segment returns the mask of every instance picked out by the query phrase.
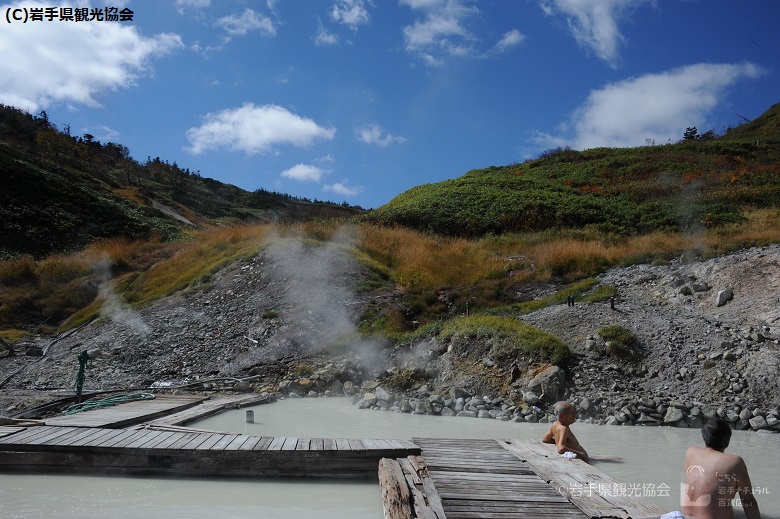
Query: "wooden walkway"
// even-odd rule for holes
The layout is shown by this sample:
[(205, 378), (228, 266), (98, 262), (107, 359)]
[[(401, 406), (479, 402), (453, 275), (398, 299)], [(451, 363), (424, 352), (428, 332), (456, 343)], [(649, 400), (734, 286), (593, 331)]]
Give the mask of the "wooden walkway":
[(89, 427), (41, 426), (25, 428), (16, 428), (16, 432), (0, 437), (0, 466), (4, 470), (30, 472), (103, 472), (139, 475), (154, 475), (256, 477), (288, 477), (375, 478), (379, 460), (384, 457), (395, 457), (419, 454), (419, 448), (411, 442), (402, 440), (340, 439), (278, 437), (265, 437), (220, 433), (165, 431), (145, 429), (113, 429)]
[(213, 398), (159, 395), (155, 400), (144, 400), (46, 420), (46, 425), (0, 427), (0, 472), (49, 472), (220, 477), (266, 477), (379, 478), (386, 519), (517, 519), (576, 518), (657, 519), (665, 512), (645, 498), (600, 491), (622, 487), (615, 481), (583, 461), (562, 458), (553, 447), (534, 440), (424, 439), (405, 440), (263, 437), (182, 428), (183, 424), (221, 411), (271, 401), (262, 395), (245, 394)]
[(583, 461), (562, 458), (552, 446), (531, 440), (501, 440), (415, 439), (414, 443), (421, 447), (423, 455), (381, 460), (379, 470), (386, 519), (415, 517), (427, 519), (532, 519), (556, 518), (569, 519), (604, 518), (627, 519), (658, 519), (665, 511), (643, 497), (614, 495), (613, 489), (621, 487), (618, 483)]
[(46, 424), (59, 426), (82, 427), (121, 428), (141, 423), (152, 419), (169, 415), (196, 406), (209, 397), (184, 395), (173, 395), (157, 394), (153, 400), (143, 400), (128, 402), (113, 406), (95, 409), (70, 415), (64, 415), (46, 419)]
[(586, 519), (588, 516), (538, 476), (526, 462), (522, 461), (494, 440), (413, 439), (414, 443), (421, 447), (423, 457), (441, 500), (447, 519), (496, 518), (537, 518)]
[(592, 466), (580, 460), (567, 460), (560, 457), (553, 445), (544, 444), (540, 441), (522, 440), (501, 440), (497, 442), (529, 465), (537, 474), (589, 516), (598, 518), (603, 517), (626, 519), (656, 519), (666, 512), (644, 496), (630, 494), (616, 481)]

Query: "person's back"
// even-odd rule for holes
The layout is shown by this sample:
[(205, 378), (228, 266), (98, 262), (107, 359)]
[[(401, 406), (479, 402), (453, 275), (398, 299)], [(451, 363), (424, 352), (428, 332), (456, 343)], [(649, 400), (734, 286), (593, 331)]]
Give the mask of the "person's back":
[(760, 519), (759, 507), (752, 494), (752, 487), (746, 465), (741, 457), (723, 452), (728, 445), (731, 433), (729, 425), (719, 419), (712, 419), (701, 430), (707, 447), (690, 447), (686, 453), (684, 465), (686, 474), (685, 490), (681, 498), (682, 512), (698, 519), (733, 519), (732, 499), (739, 493), (747, 519)]

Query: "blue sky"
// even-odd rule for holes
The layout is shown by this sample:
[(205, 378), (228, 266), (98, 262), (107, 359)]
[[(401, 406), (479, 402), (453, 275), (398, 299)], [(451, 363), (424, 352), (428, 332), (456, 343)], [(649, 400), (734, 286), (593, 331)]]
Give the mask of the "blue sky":
[[(73, 135), (91, 134), (100, 141), (123, 143), (138, 161), (157, 157), (248, 190), (263, 188), (309, 198), (378, 207), (413, 186), (461, 176), (470, 169), (521, 162), (553, 147), (637, 146), (678, 141), (687, 127), (720, 131), (757, 116), (780, 100), (780, 0), (465, 0), (125, 0), (122, 4), (13, 2), (0, 6), (0, 102), (38, 113), (43, 109), (61, 130), (67, 123)], [(17, 8), (52, 7), (126, 7), (134, 11), (133, 22), (13, 21)]]

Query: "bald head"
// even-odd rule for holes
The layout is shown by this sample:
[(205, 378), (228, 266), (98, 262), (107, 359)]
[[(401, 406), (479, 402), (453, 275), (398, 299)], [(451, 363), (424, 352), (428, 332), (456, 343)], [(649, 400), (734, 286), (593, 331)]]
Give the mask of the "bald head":
[(559, 401), (554, 404), (554, 408), (553, 410), (556, 418), (570, 410), (574, 411), (573, 406), (569, 403), (565, 401)]

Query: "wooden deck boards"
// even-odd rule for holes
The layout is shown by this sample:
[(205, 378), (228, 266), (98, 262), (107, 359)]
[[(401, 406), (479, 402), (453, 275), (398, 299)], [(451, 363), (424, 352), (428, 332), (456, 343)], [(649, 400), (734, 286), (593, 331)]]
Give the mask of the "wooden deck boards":
[(656, 519), (666, 512), (646, 498), (641, 496), (615, 494), (612, 489), (619, 488), (619, 483), (592, 466), (578, 459), (570, 460), (560, 457), (553, 446), (530, 440), (502, 440), (498, 443), (524, 461), (544, 480), (570, 500), (591, 517), (610, 517), (628, 519)]
[(86, 427), (115, 428), (122, 428), (141, 423), (188, 409), (205, 401), (208, 397), (184, 395), (169, 395), (159, 394), (152, 400), (135, 401), (73, 414), (54, 417), (45, 420), (46, 425)]
[(406, 440), (251, 436), (185, 428), (181, 425), (229, 408), (243, 407), (271, 401), (261, 395), (232, 395), (204, 402), (202, 397), (160, 395), (158, 399), (135, 402), (48, 420), (45, 426), (0, 427), (0, 472), (68, 472), (190, 476), (267, 477), (379, 478), (387, 519), (414, 517), (422, 519), (499, 519), (548, 518), (571, 519), (595, 518), (656, 519), (665, 512), (643, 497), (578, 492), (574, 489), (617, 488), (619, 484), (583, 461), (562, 459), (551, 447), (535, 440), (506, 440), (418, 439)]
[(447, 440), (414, 438), (413, 442), (422, 448), (422, 456), (436, 493), (441, 501), (447, 519), (513, 519), (554, 517), (564, 519), (584, 519), (589, 517), (567, 499), (559, 494), (536, 474), (529, 465), (507, 450), (494, 440)]
[(185, 409), (180, 410), (172, 414), (146, 421), (145, 425), (154, 427), (175, 426), (182, 426), (197, 420), (214, 415), (229, 409), (236, 409), (268, 403), (275, 401), (276, 399), (267, 395), (253, 394), (245, 394), (241, 395), (231, 395), (212, 398), (202, 402), (198, 405)]
[(410, 441), (399, 441), (393, 444), (371, 440), (247, 436), (227, 433), (170, 431), (150, 429), (117, 429), (85, 427), (40, 426), (26, 429), (21, 428), (0, 439), (0, 470), (35, 472), (39, 471), (122, 472), (136, 474), (160, 474), (214, 476), (332, 477), (337, 478), (374, 477), (380, 458), (419, 454), (419, 448)]

